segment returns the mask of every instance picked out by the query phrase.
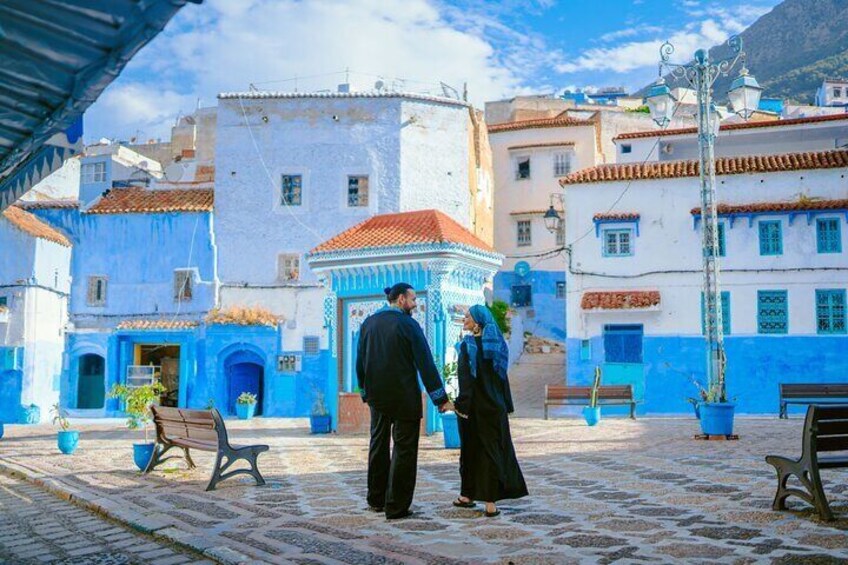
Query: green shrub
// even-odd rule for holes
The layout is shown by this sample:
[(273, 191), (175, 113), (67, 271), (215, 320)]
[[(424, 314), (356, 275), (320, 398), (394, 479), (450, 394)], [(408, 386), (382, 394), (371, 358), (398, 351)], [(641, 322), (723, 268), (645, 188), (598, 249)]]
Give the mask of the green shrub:
[(495, 300), (490, 307), (492, 313), (502, 333), (506, 334), (510, 332), (510, 326), (509, 321), (507, 318), (507, 314), (509, 310), (509, 306), (506, 302), (499, 300)]

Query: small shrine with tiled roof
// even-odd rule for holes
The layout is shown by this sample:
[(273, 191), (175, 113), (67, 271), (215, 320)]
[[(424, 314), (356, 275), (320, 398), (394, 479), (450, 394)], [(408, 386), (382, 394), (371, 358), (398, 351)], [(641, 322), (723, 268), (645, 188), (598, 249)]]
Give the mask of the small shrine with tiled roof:
[[(333, 426), (340, 432), (367, 430), (368, 419), (357, 391), (354, 367), (360, 326), (367, 316), (386, 305), (383, 289), (399, 282), (405, 282), (413, 286), (419, 298), (414, 318), (422, 325), (439, 368), (443, 365), (459, 336), (466, 305), (485, 302), (484, 288), (489, 285), (503, 258), (488, 245), (446, 214), (434, 209), (373, 216), (315, 247), (306, 257), (310, 268), (321, 277), (328, 293), (325, 303), (325, 323), (331, 353), (337, 362), (329, 364), (327, 404), (333, 417)], [(440, 425), (435, 409), (430, 406), (426, 418), (427, 432), (437, 431)]]

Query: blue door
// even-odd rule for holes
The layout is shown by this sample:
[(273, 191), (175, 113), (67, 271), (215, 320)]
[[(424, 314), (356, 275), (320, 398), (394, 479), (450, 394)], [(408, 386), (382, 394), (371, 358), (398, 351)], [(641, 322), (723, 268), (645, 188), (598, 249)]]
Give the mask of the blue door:
[(643, 360), (643, 326), (639, 324), (609, 324), (604, 326), (604, 350), (605, 360), (602, 370), (602, 385), (615, 385), (630, 384), (633, 388), (633, 393), (635, 401), (642, 401), (644, 397), (645, 383)]
[(228, 373), (228, 405), (227, 407), (229, 414), (235, 414), (236, 399), (243, 393), (248, 392), (257, 396), (256, 415), (261, 415), (263, 403), (262, 395), (263, 389), (262, 384), (264, 371), (263, 367), (257, 364), (248, 362), (243, 362), (230, 365)]
[(79, 362), (79, 370), (77, 387), (77, 409), (103, 409), (105, 401), (105, 362), (104, 358), (96, 354), (85, 354), (80, 357)]

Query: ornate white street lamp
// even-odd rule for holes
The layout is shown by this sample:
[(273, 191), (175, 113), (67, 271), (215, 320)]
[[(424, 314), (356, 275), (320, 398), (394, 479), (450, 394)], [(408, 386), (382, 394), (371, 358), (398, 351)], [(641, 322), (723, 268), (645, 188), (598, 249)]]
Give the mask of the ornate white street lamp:
[[(698, 131), (702, 237), (704, 321), (707, 350), (708, 403), (726, 403), (725, 372), (726, 360), (723, 341), (721, 297), (719, 280), (718, 229), (716, 206), (714, 143), (719, 130), (720, 118), (712, 102), (712, 86), (719, 75), (726, 75), (739, 60), (744, 58), (741, 39), (734, 35), (726, 42), (734, 54), (729, 58), (711, 62), (707, 52), (703, 49), (696, 51), (694, 61), (686, 65), (670, 63), (669, 58), (675, 48), (668, 42), (660, 48), (661, 61), (659, 66), (660, 76), (667, 72), (676, 79), (685, 79), (697, 94), (698, 116)], [(747, 119), (757, 110), (762, 89), (743, 66), (740, 76), (731, 84), (728, 96), (734, 112)], [(665, 127), (673, 117), (676, 100), (661, 77), (649, 91), (646, 101), (653, 119), (660, 127)], [(730, 425), (732, 430), (732, 405), (730, 411)]]

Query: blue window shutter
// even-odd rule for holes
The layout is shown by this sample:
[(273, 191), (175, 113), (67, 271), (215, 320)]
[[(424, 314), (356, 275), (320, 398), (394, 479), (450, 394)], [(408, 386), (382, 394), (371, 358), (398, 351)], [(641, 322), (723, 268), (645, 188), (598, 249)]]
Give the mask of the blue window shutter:
[(823, 290), (816, 290), (816, 311), (817, 333), (822, 334), (846, 334), (846, 291), (843, 289), (825, 289)]
[(817, 220), (817, 249), (818, 253), (841, 253), (841, 231), (840, 220), (837, 218), (825, 218)]
[(722, 221), (718, 225), (717, 238), (718, 236), (718, 255), (722, 257), (726, 256), (725, 225)]
[(788, 295), (786, 290), (760, 290), (758, 294), (757, 312), (758, 318), (758, 333), (765, 334), (786, 334), (788, 331)]
[(783, 251), (782, 246), (782, 227), (780, 221), (759, 221), (759, 233), (760, 255), (781, 255)]
[(605, 361), (611, 363), (642, 363), (642, 349), (643, 325), (606, 325), (604, 328), (604, 345)]

